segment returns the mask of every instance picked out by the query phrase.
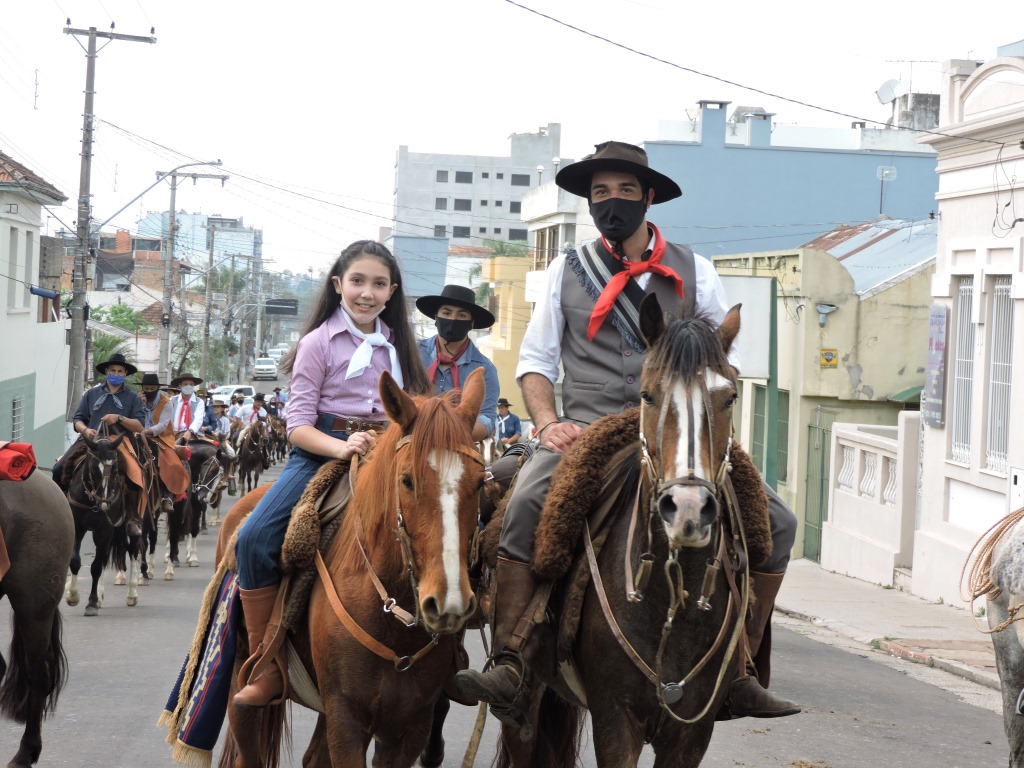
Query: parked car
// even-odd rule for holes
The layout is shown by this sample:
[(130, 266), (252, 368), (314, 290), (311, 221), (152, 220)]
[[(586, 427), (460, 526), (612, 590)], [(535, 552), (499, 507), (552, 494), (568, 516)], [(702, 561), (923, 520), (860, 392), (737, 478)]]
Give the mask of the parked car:
[(257, 358), (253, 373), (253, 380), (268, 379), (278, 380), (278, 368), (277, 363), (273, 358), (267, 357)]
[(249, 385), (232, 384), (230, 385), (223, 385), (210, 391), (210, 395), (215, 397), (219, 396), (229, 400), (232, 395), (239, 394), (247, 397), (251, 397), (255, 395), (255, 388)]
[(286, 350), (283, 350), (278, 348), (274, 348), (268, 351), (267, 356), (271, 358), (276, 362), (279, 362), (282, 357), (286, 354)]

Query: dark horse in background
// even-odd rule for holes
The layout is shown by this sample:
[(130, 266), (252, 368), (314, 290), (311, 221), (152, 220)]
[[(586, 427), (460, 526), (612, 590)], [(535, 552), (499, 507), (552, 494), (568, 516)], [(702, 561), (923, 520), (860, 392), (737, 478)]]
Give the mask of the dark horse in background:
[[(723, 486), (731, 443), (731, 407), (736, 397), (735, 376), (726, 356), (739, 330), (739, 306), (733, 308), (717, 329), (703, 317), (669, 321), (662, 313), (655, 296), (647, 296), (640, 307), (640, 325), (649, 348), (643, 368), (638, 438), (607, 463), (625, 493), (618, 495), (604, 529), (608, 538), (591, 546), (585, 524), (583, 552), (576, 551), (576, 565), (598, 570), (583, 593), (579, 627), (564, 664), (556, 668), (553, 655), (535, 671), (542, 683), (532, 693), (524, 729), (503, 725), (497, 765), (519, 768), (557, 768), (578, 764), (583, 707), (591, 712), (596, 763), (602, 768), (636, 766), (646, 741), (654, 747), (656, 768), (693, 768), (701, 762), (712, 736), (715, 718), (735, 674), (735, 651), (741, 639), (747, 592), (741, 566), (745, 555), (731, 548), (734, 531)], [(550, 494), (585, 490), (575, 485), (564, 460)], [(640, 572), (641, 554), (653, 563), (647, 584), (641, 591), (632, 575)], [(563, 579), (550, 604), (555, 611), (569, 586)], [(731, 588), (725, 571), (732, 566), (739, 588)], [(549, 634), (552, 626), (542, 623), (536, 629)]]
[(26, 725), (18, 749), (8, 768), (28, 768), (38, 761), (42, 748), (41, 723), (45, 714), (53, 711), (66, 678), (67, 664), (62, 645), (62, 623), (59, 605), (75, 536), (74, 522), (69, 504), (58, 486), (38, 470), (22, 481), (0, 481), (0, 528), (4, 534), (12, 567), (0, 581), (0, 598), (7, 597), (13, 610), (13, 633), (8, 663), (0, 655), (0, 713)]
[(105, 567), (112, 565), (120, 570), (128, 570), (127, 606), (137, 605), (138, 569), (141, 565), (143, 577), (148, 573), (143, 557), (140, 534), (129, 537), (126, 527), (129, 512), (138, 508), (141, 491), (128, 477), (124, 457), (118, 449), (128, 435), (122, 434), (115, 438), (99, 437), (95, 440), (82, 437), (86, 449), (84, 456), (74, 469), (69, 486), (68, 499), (71, 504), (75, 526), (74, 548), (70, 561), (71, 578), (68, 583), (66, 602), (73, 607), (79, 603), (78, 576), (81, 565), (81, 544), (86, 532), (92, 531), (95, 553), (90, 570), (92, 581), (85, 616), (96, 616), (102, 601), (102, 574)]
[[(224, 470), (221, 460), (219, 447), (212, 442), (204, 440), (194, 440), (188, 443), (191, 453), (188, 462), (191, 479), (189, 494), (190, 508), (187, 523), (182, 529), (183, 538), (187, 538), (186, 555), (186, 562), (189, 567), (197, 567), (199, 563), (196, 546), (196, 538), (202, 530), (207, 527), (206, 520), (207, 511), (218, 490)], [(177, 566), (177, 543), (170, 539), (172, 543), (171, 561)]]
[(258, 420), (250, 425), (246, 433), (242, 438), (238, 450), (238, 474), (244, 486), (245, 493), (249, 492), (259, 485), (259, 478), (262, 472), (269, 467), (267, 427), (265, 422)]
[[(469, 577), (472, 543), (478, 530), (479, 490), (483, 482), (483, 464), (470, 435), (485, 393), (482, 372), (474, 371), (468, 378), (458, 407), (451, 392), (431, 399), (409, 397), (387, 372), (381, 376), (381, 399), (392, 425), (381, 435), (366, 461), (359, 463), (353, 495), (310, 598), (308, 616), (290, 640), (314, 678), (324, 709), (302, 763), (309, 768), (364, 766), (370, 743), (376, 741), (373, 765), (382, 768), (411, 768), (425, 748), (434, 720), (434, 706), (454, 673), (461, 632), (477, 608)], [(229, 706), (230, 732), (218, 765), (245, 768), (279, 764), (278, 748), (286, 707), (273, 705), (260, 711)], [(266, 485), (240, 500), (226, 517), (218, 542), (218, 554), (223, 554), (246, 509), (252, 509)], [(248, 656), (244, 631), (240, 630), (238, 664)], [(339, 618), (337, 600), (353, 624)], [(375, 579), (390, 597), (383, 603)]]

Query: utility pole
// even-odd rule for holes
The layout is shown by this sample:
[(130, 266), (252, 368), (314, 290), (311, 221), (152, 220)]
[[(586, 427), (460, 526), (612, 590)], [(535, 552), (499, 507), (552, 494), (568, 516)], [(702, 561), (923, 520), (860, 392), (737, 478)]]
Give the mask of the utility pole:
[(209, 230), (210, 243), (208, 261), (208, 270), (206, 276), (205, 307), (204, 329), (200, 369), (200, 378), (207, 379), (208, 369), (212, 293), (212, 283), (214, 264), (214, 247), (216, 227), (210, 225)]
[(72, 29), (69, 21), (63, 33), (88, 38), (88, 44), (82, 48), (86, 51), (87, 66), (82, 136), (82, 147), (77, 222), (77, 243), (73, 275), (73, 291), (71, 313), (71, 331), (66, 406), (66, 418), (69, 422), (84, 388), (86, 377), (86, 270), (90, 239), (91, 195), (91, 173), (95, 85), (95, 64), (97, 53), (96, 42), (97, 38), (149, 43), (156, 43), (156, 38), (152, 36), (147, 37), (117, 34), (113, 33), (113, 23), (110, 32), (99, 32), (94, 26), (87, 29)]
[[(230, 270), (229, 275), (228, 298), (226, 306), (224, 326), (227, 330), (225, 337), (233, 331), (233, 325), (229, 325), (232, 316), (234, 301), (235, 265), (236, 254), (231, 254)], [(229, 345), (224, 342), (224, 367), (225, 383), (230, 382), (230, 362)]]
[(183, 177), (191, 178), (194, 184), (200, 179), (220, 179), (223, 186), (230, 177), (225, 175), (179, 172), (180, 169), (192, 165), (221, 165), (221, 161), (189, 164), (167, 172), (157, 172), (158, 179), (171, 178), (168, 236), (168, 245), (165, 255), (164, 264), (163, 319), (160, 337), (160, 360), (161, 376), (165, 382), (171, 379), (170, 348), (170, 336), (172, 321), (172, 299), (173, 283), (172, 268), (174, 257), (176, 229), (176, 201), (177, 179)]
[(262, 262), (258, 255), (255, 259), (255, 265), (253, 270), (253, 274), (256, 281), (256, 333), (255, 340), (254, 357), (258, 358), (261, 352), (262, 336), (263, 297), (262, 284)]

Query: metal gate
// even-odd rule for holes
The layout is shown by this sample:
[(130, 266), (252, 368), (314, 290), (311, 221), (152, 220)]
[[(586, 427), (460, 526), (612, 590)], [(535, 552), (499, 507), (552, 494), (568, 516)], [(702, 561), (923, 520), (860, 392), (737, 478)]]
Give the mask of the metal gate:
[(816, 561), (820, 561), (822, 525), (827, 516), (830, 480), (831, 437), (832, 427), (836, 413), (818, 407), (815, 412), (814, 421), (808, 428), (807, 464), (805, 505), (804, 557)]

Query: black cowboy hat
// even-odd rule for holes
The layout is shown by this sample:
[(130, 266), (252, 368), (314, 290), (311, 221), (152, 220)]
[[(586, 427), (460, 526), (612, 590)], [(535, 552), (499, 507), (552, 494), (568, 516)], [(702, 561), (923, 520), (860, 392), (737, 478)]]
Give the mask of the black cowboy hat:
[(589, 200), (590, 196), (592, 175), (597, 171), (614, 171), (632, 174), (655, 190), (653, 204), (665, 202), (681, 196), (682, 192), (677, 183), (668, 177), (650, 168), (646, 152), (641, 147), (622, 142), (610, 141), (595, 145), (595, 153), (586, 156), (579, 161), (565, 166), (558, 172), (555, 179), (557, 186), (573, 194)]
[(115, 353), (107, 360), (95, 365), (95, 369), (102, 375), (106, 375), (106, 370), (108, 366), (114, 364), (123, 366), (126, 370), (126, 375), (130, 376), (134, 374), (138, 371), (137, 367), (128, 363), (123, 355), (119, 353)]
[(203, 379), (190, 373), (185, 373), (171, 380), (169, 387), (179, 387), (179, 386), (183, 380), (187, 379), (192, 381), (194, 386), (203, 383)]
[(503, 406), (507, 408), (511, 408), (511, 405), (506, 398), (499, 398), (497, 402), (498, 407), (499, 406)]
[(469, 287), (457, 285), (445, 285), (440, 294), (420, 297), (416, 301), (416, 305), (419, 310), (432, 319), (436, 318), (437, 311), (444, 305), (453, 305), (467, 310), (472, 314), (473, 329), (484, 329), (489, 328), (496, 322), (493, 314), (476, 303), (474, 291)]
[(265, 402), (265, 394), (263, 393), (257, 392), (253, 397), (254, 402)]
[(144, 373), (141, 382), (141, 386), (154, 385), (162, 388), (164, 385), (160, 383), (158, 374), (154, 373)]

